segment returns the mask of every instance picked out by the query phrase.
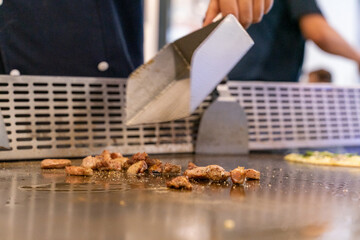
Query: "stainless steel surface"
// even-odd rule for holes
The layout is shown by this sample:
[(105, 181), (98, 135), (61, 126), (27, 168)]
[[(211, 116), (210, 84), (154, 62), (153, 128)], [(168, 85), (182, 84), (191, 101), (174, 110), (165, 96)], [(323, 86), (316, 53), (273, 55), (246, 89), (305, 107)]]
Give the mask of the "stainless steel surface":
[(248, 125), (246, 115), (243, 109), (237, 102), (235, 97), (231, 96), (227, 84), (221, 84), (217, 86), (218, 98), (206, 109), (201, 118), (195, 146), (195, 153), (202, 154), (249, 154), (248, 131)]
[[(125, 123), (125, 103), (126, 79), (57, 77), (21, 76), (16, 77), (2, 75), (0, 79), (0, 106), (11, 147), (10, 151), (0, 149), (0, 161), (5, 160), (54, 157), (77, 157), (100, 152), (105, 148), (130, 154), (139, 151), (145, 151), (150, 153), (193, 152), (200, 116), (213, 100), (210, 96), (199, 107), (191, 117), (173, 122), (127, 127)], [(360, 86), (342, 87), (329, 85), (240, 82), (229, 81), (228, 85), (231, 93), (240, 103), (247, 115), (249, 130), (249, 149), (275, 149), (301, 147), (309, 147), (344, 146), (359, 145), (360, 137)]]
[(3, 119), (3, 117), (1, 111), (0, 112), (0, 149), (5, 148), (5, 149), (9, 149), (10, 148), (7, 133)]
[(249, 152), (248, 143), (248, 131), (246, 115), (244, 111), (238, 103), (233, 99), (219, 96), (220, 97), (209, 106), (202, 116), (200, 123), (195, 146), (195, 152), (202, 154), (246, 154)]
[(10, 143), (11, 150), (4, 151), (0, 149), (0, 161), (18, 159), (32, 159), (60, 157), (79, 157), (99, 153), (105, 148), (129, 154), (141, 151), (157, 153), (193, 152), (200, 115), (212, 100), (209, 98), (204, 101), (192, 116), (181, 120), (159, 124), (142, 125), (130, 127), (125, 126), (126, 90), (127, 79), (102, 78), (60, 77), (32, 76), (15, 76), (2, 75), (0, 79), (0, 108), (3, 115), (7, 133)]
[(247, 156), (212, 156), (188, 155), (158, 156), (161, 160), (180, 163), (184, 168), (190, 160), (200, 165), (221, 164), (228, 170), (238, 166), (243, 166), (260, 170), (262, 175), (260, 182), (250, 181), (244, 186), (234, 187), (230, 185), (212, 184), (199, 184), (192, 192), (169, 190), (165, 188), (163, 179), (150, 177), (128, 178), (116, 173), (95, 176), (91, 179), (79, 177), (66, 177), (62, 170), (43, 170), (39, 168), (40, 162), (24, 162), (0, 163), (0, 239), (8, 240), (19, 239), (193, 239), (360, 239), (360, 180), (360, 169), (325, 167), (288, 163), (282, 160), (283, 155), (267, 154), (251, 154)]
[(152, 59), (134, 71), (130, 76), (128, 81), (126, 101), (127, 101), (127, 125), (133, 125), (147, 123), (161, 122), (174, 120), (186, 117), (192, 114), (196, 108), (200, 105), (216, 86), (245, 54), (253, 44), (253, 41), (234, 16), (228, 15), (227, 17), (206, 27), (192, 33), (166, 46)]

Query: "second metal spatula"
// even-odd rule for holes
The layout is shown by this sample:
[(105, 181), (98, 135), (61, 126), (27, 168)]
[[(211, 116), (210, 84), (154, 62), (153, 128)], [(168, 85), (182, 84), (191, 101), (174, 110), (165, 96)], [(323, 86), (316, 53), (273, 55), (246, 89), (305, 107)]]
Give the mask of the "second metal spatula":
[(250, 37), (233, 15), (229, 15), (219, 21), (192, 33), (164, 47), (153, 59), (141, 66), (131, 74), (128, 80), (126, 101), (127, 107), (126, 112), (128, 125), (171, 121), (189, 116), (213, 90), (251, 47), (254, 43)]

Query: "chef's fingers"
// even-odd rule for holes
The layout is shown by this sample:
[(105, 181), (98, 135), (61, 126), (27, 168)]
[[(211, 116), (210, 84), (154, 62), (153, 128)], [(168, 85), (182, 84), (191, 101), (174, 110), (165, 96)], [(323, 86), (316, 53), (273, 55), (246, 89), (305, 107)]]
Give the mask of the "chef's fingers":
[(246, 30), (251, 24), (253, 20), (253, 0), (238, 0), (239, 17), (238, 18), (240, 22)]
[(233, 14), (246, 29), (253, 23), (257, 23), (261, 21), (263, 17), (263, 15), (268, 13), (272, 7), (274, 0), (210, 0), (210, 1), (203, 24), (205, 26), (213, 22), (214, 19), (221, 13), (224, 17), (229, 14)]
[(220, 10), (222, 14), (223, 17), (225, 17), (229, 14), (233, 14), (237, 19), (239, 15), (238, 11), (238, 7), (237, 0), (219, 0)]
[(264, 14), (267, 14), (269, 12), (273, 5), (274, 1), (275, 0), (265, 0), (264, 9)]
[(203, 26), (205, 26), (211, 23), (212, 23), (213, 19), (220, 13), (219, 3), (218, 1), (220, 0), (211, 0), (209, 3), (209, 4), (204, 21), (203, 22)]
[(264, 8), (265, 0), (253, 0), (253, 14), (252, 23), (257, 23), (261, 21), (263, 17), (264, 12)]

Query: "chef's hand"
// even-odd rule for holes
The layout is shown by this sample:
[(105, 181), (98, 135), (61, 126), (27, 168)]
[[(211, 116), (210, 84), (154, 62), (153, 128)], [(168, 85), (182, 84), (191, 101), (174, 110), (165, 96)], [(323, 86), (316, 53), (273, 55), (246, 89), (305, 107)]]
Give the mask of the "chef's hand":
[(210, 1), (203, 24), (205, 26), (211, 23), (216, 16), (220, 13), (224, 16), (229, 14), (233, 14), (237, 18), (244, 28), (248, 28), (251, 24), (260, 22), (264, 14), (267, 14), (270, 10), (273, 4), (273, 0), (210, 0)]

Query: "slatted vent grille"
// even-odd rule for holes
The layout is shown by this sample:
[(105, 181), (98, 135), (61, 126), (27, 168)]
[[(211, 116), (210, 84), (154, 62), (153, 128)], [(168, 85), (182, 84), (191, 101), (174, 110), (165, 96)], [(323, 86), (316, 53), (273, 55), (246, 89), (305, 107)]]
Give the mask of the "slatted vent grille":
[(8, 151), (0, 151), (0, 160), (54, 157), (78, 157), (90, 154), (98, 153), (105, 148), (111, 149), (129, 154), (140, 151), (145, 151), (152, 153), (192, 152), (201, 113), (210, 103), (211, 99), (206, 100), (190, 118), (167, 123), (128, 127), (124, 126), (125, 114), (125, 99), (126, 79), (71, 78), (23, 76), (19, 77), (1, 76), (0, 81), (0, 105), (12, 149)]
[(330, 85), (316, 84), (292, 84), (230, 81), (228, 84), (232, 96), (236, 97), (240, 104), (246, 112), (249, 126), (249, 148), (253, 150), (258, 149), (273, 149), (299, 147), (360, 146), (360, 87), (339, 87)]

